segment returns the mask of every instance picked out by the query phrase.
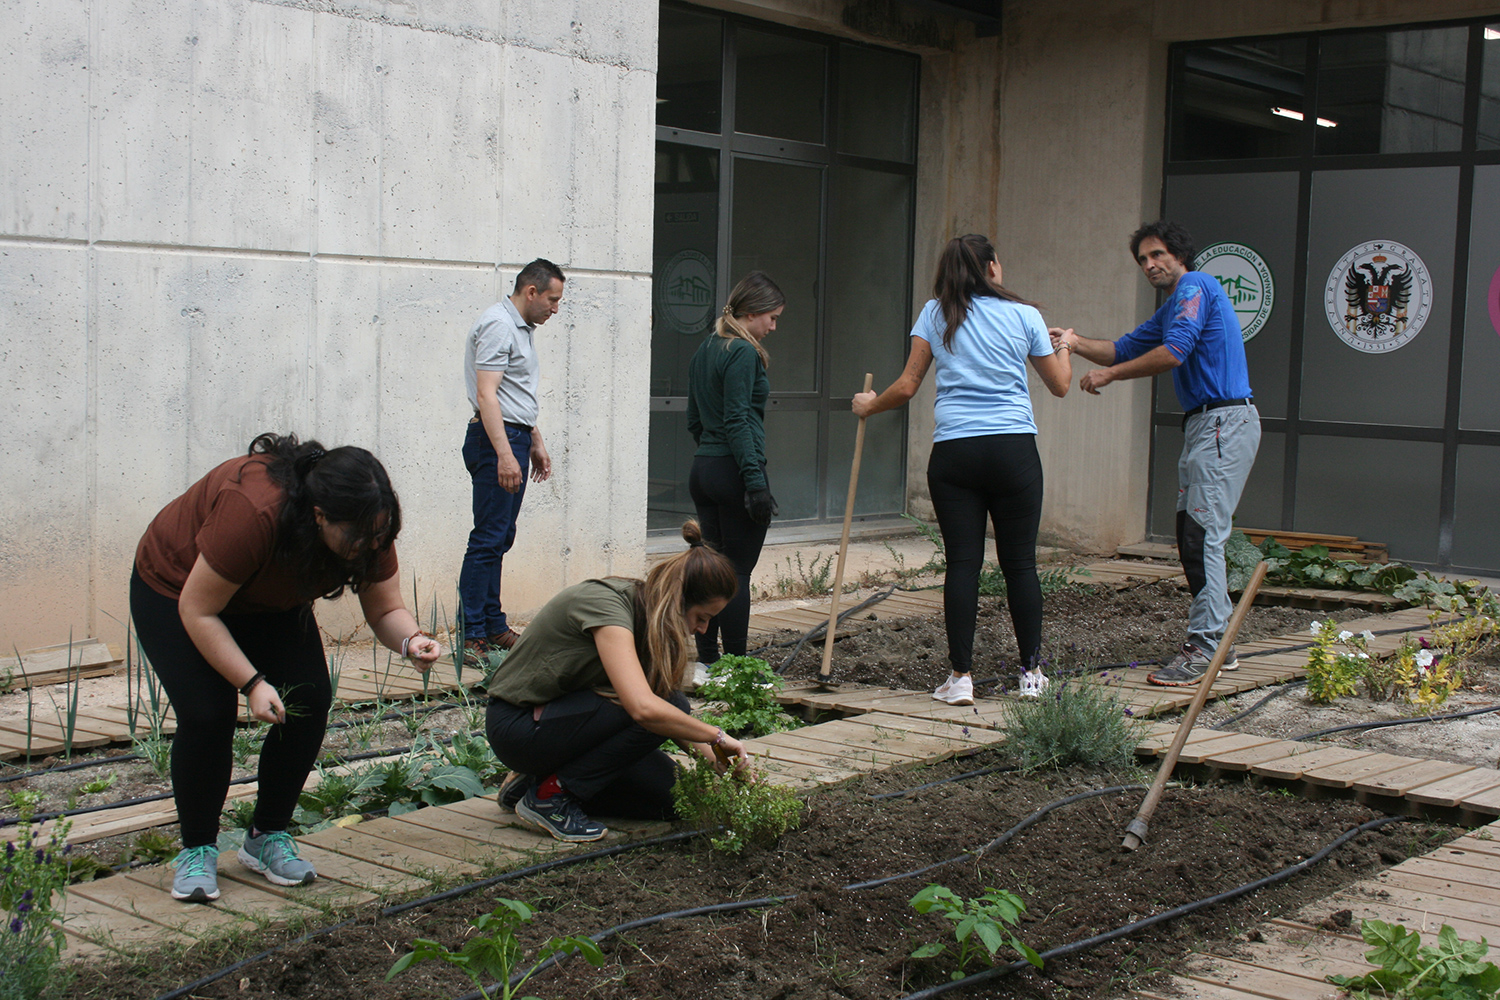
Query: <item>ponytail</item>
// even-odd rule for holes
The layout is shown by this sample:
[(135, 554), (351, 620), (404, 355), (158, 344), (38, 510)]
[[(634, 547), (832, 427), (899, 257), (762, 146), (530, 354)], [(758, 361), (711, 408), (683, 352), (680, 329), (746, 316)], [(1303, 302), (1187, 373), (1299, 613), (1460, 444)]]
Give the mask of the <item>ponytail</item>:
[[(637, 589), (637, 622), (643, 621), (645, 634), (643, 668), (653, 692), (663, 698), (681, 687), (687, 675), (689, 634), (684, 613), (688, 608), (734, 597), (738, 589), (738, 579), (733, 563), (703, 541), (697, 521), (689, 520), (683, 524), (682, 535), (689, 548), (654, 566)], [(639, 653), (642, 647), (638, 630), (636, 645)]]
[(749, 273), (734, 287), (715, 324), (715, 334), (725, 340), (724, 348), (728, 349), (731, 341), (738, 339), (746, 341), (754, 348), (764, 367), (769, 367), (769, 356), (761, 343), (750, 335), (739, 319), (744, 316), (769, 312), (785, 305), (785, 296), (776, 284), (763, 272), (757, 270)]
[(953, 338), (965, 319), (972, 300), (977, 297), (993, 297), (1024, 305), (1037, 305), (990, 281), (988, 277), (988, 264), (997, 260), (993, 245), (982, 235), (970, 234), (950, 239), (941, 253), (932, 296), (938, 301), (945, 323), (942, 336), (943, 347), (951, 351)]

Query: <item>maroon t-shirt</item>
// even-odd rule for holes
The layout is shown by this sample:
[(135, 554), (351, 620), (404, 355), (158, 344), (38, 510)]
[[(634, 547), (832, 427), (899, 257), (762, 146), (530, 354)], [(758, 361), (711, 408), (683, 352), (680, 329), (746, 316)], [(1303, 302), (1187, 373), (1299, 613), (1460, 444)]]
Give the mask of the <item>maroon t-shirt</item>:
[[(275, 556), (278, 514), (285, 495), (269, 476), (266, 455), (234, 458), (215, 468), (164, 508), (153, 520), (138, 545), (135, 564), (143, 580), (161, 595), (176, 599), (199, 555), (222, 577), (241, 586), (223, 610), (227, 613), (263, 613), (293, 609), (334, 588), (340, 581), (336, 578), (300, 582), (289, 563)], [(387, 580), (399, 570), (394, 544), (381, 553), (375, 579)]]

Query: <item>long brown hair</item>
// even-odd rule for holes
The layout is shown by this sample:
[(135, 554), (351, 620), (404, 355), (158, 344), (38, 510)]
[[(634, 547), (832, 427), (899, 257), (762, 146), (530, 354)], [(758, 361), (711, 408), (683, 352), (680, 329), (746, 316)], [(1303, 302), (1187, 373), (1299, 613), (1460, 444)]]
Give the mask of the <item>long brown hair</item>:
[(648, 682), (655, 695), (665, 698), (683, 685), (688, 662), (689, 633), (684, 614), (688, 608), (734, 597), (738, 589), (737, 573), (729, 559), (704, 543), (698, 522), (689, 519), (682, 527), (682, 536), (690, 548), (654, 566), (636, 588), (636, 647)]
[(744, 316), (769, 312), (785, 305), (785, 296), (776, 284), (763, 272), (757, 270), (749, 273), (734, 287), (716, 323), (715, 329), (716, 335), (726, 340), (725, 350), (730, 346), (729, 341), (740, 339), (747, 341), (755, 350), (764, 366), (769, 368), (769, 356), (761, 343), (752, 336), (739, 321)]
[(933, 296), (939, 303), (945, 322), (942, 338), (943, 346), (951, 351), (953, 337), (965, 319), (972, 300), (977, 297), (994, 297), (1024, 305), (1037, 305), (988, 280), (987, 264), (997, 260), (994, 248), (985, 235), (969, 234), (949, 240), (941, 253), (934, 285)]

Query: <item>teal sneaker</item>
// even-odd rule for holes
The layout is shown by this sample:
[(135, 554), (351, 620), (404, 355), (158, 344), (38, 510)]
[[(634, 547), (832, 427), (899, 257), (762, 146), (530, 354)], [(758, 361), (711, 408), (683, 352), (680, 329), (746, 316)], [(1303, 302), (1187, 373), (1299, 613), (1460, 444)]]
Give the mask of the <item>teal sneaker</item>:
[(218, 850), (216, 845), (211, 844), (182, 850), (171, 864), (176, 870), (171, 891), (173, 898), (184, 901), (197, 902), (209, 902), (219, 898), (220, 892), (217, 882), (217, 872)]
[(315, 880), (316, 874), (313, 865), (299, 857), (295, 841), (285, 831), (272, 831), (253, 836), (247, 835), (237, 857), (246, 868), (261, 873), (273, 884), (284, 886), (305, 885)]

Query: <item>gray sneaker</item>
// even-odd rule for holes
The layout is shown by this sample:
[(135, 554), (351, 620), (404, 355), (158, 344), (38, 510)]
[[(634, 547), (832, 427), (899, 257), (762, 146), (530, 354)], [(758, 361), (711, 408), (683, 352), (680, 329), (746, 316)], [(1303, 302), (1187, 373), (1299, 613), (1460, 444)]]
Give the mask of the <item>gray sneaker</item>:
[(253, 836), (247, 835), (237, 857), (246, 868), (261, 873), (273, 884), (287, 886), (308, 884), (315, 880), (316, 874), (313, 865), (299, 857), (295, 841), (285, 831), (272, 831)]
[(1148, 675), (1148, 681), (1159, 686), (1182, 687), (1196, 685), (1202, 678), (1211, 662), (1201, 649), (1190, 643), (1184, 643), (1177, 654), (1161, 669)]
[(517, 816), (560, 841), (571, 842), (586, 842), (598, 840), (604, 837), (608, 831), (604, 825), (593, 820), (585, 814), (577, 801), (566, 792), (559, 792), (544, 801), (537, 797), (536, 789), (532, 788), (515, 805)]
[(217, 880), (218, 847), (211, 844), (182, 850), (171, 863), (176, 870), (171, 891), (173, 898), (193, 902), (208, 902), (218, 899), (220, 895)]
[(497, 798), (502, 807), (514, 810), (517, 804), (530, 788), (532, 784), (531, 776), (520, 772), (513, 771), (508, 774), (500, 786)]

